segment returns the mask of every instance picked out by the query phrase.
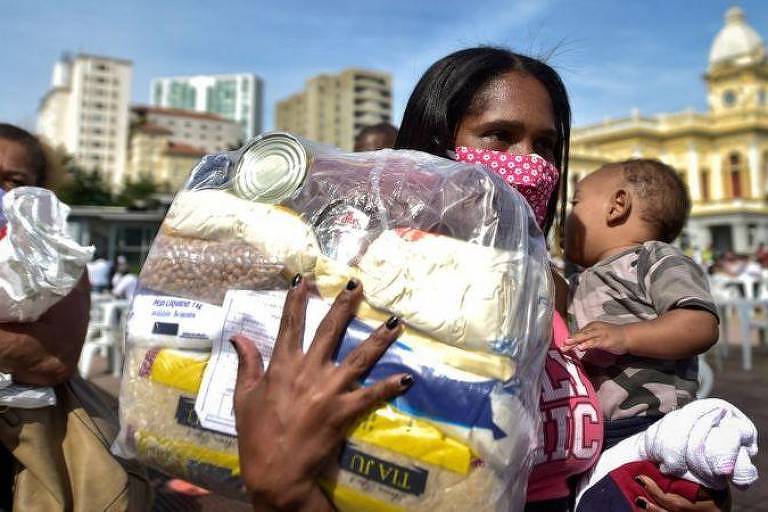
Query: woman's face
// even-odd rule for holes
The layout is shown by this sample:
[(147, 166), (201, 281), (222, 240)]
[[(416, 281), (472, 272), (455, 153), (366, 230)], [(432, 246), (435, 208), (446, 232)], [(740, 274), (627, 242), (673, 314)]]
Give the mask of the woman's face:
[(4, 139), (0, 139), (0, 188), (6, 191), (22, 186), (35, 186), (37, 178), (30, 164), (26, 148), (22, 144)]
[(459, 123), (455, 138), (455, 145), (511, 152), (515, 154), (527, 154), (536, 153), (551, 162), (555, 162), (555, 148), (558, 138), (550, 95), (539, 80), (524, 72), (509, 72), (492, 81), (480, 93), (469, 113)]

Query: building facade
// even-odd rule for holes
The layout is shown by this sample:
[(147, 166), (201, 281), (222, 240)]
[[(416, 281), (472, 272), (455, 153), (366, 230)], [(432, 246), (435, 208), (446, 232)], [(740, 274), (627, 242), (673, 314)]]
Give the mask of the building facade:
[(174, 132), (157, 124), (145, 123), (134, 125), (131, 130), (128, 155), (127, 177), (133, 181), (137, 181), (142, 178), (148, 178), (156, 184), (161, 191), (169, 193), (174, 193), (180, 189), (186, 181), (191, 170), (207, 152), (203, 148), (197, 147), (181, 142), (174, 142)]
[(158, 107), (189, 110), (212, 113), (236, 122), (241, 126), (243, 142), (262, 132), (263, 102), (263, 81), (254, 74), (242, 73), (238, 74), (183, 76), (152, 79), (151, 83), (150, 96), (152, 105)]
[(362, 128), (384, 122), (392, 122), (392, 83), (390, 74), (375, 71), (356, 69), (347, 69), (336, 75), (319, 75), (308, 79), (304, 90), (277, 103), (275, 115), (276, 129), (289, 131), (315, 141), (333, 145), (350, 152), (354, 145), (354, 138)]
[(243, 141), (243, 134), (241, 126), (237, 122), (226, 119), (218, 115), (204, 112), (156, 107), (134, 106), (131, 109), (131, 127), (147, 124), (162, 127), (170, 132), (169, 140), (174, 143), (186, 145), (201, 149), (206, 153), (212, 153), (239, 147)]
[(636, 157), (657, 158), (675, 168), (688, 185), (693, 205), (691, 216), (681, 243), (702, 248), (711, 247), (717, 251), (734, 250), (741, 253), (753, 252), (759, 243), (768, 243), (768, 61), (764, 44), (759, 34), (748, 24), (740, 8), (732, 8), (726, 13), (724, 26), (716, 36), (710, 49), (708, 66), (704, 75), (708, 91), (708, 110), (704, 113), (689, 111), (673, 114), (645, 116), (635, 111), (630, 117), (578, 128), (573, 131), (571, 143), (570, 170), (572, 183), (604, 163)]
[(52, 87), (42, 99), (38, 112), (38, 133), (54, 147), (61, 148), (73, 156), (77, 164), (88, 170), (98, 170), (113, 189), (120, 189), (124, 179), (128, 138), (129, 108), (132, 74), (132, 63), (127, 60), (83, 54), (79, 54), (73, 58), (66, 56), (54, 65)]

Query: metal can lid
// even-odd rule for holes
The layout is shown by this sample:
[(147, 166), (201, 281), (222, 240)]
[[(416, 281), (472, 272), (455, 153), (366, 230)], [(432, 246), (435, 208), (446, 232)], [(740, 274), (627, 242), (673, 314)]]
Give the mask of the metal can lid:
[(236, 195), (244, 199), (268, 203), (278, 203), (291, 196), (301, 185), (306, 177), (308, 162), (307, 151), (297, 138), (285, 132), (273, 132), (255, 139), (245, 149), (237, 165), (232, 189)]

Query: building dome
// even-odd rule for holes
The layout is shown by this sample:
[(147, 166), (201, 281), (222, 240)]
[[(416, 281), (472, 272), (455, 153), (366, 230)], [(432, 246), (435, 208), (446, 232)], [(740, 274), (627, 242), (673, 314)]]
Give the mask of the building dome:
[(725, 14), (725, 25), (714, 39), (709, 56), (709, 69), (720, 64), (727, 64), (746, 65), (762, 61), (765, 56), (765, 49), (763, 41), (759, 34), (746, 22), (744, 13), (739, 7), (732, 7)]

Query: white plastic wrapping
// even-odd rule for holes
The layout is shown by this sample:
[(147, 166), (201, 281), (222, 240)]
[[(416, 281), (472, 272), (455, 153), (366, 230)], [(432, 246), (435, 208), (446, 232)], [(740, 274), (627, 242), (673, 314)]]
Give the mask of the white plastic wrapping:
[[(82, 275), (86, 265), (93, 255), (93, 247), (81, 247), (67, 233), (66, 221), (70, 208), (59, 201), (51, 191), (34, 187), (20, 187), (2, 195), (2, 213), (0, 223), (4, 235), (0, 239), (0, 322), (29, 322), (37, 320), (41, 315), (73, 289)], [(53, 389), (49, 387), (36, 387), (13, 383), (11, 375), (0, 374), (0, 406), (35, 408), (55, 405), (56, 399)]]
[(7, 220), (7, 234), (0, 242), (0, 322), (20, 321), (25, 322), (33, 321), (71, 291), (81, 277), (87, 263), (92, 257), (94, 249), (78, 245), (67, 233), (66, 220), (70, 210), (68, 206), (58, 200), (51, 191), (34, 187), (19, 187), (5, 194), (2, 200), (4, 214)]
[[(114, 450), (211, 489), (237, 495), (237, 450), (231, 418), (231, 372), (213, 368), (231, 356), (223, 342), (230, 332), (246, 332), (268, 362), (289, 280), (298, 271), (315, 280), (320, 296), (309, 301), (308, 332), (351, 277), (362, 281), (365, 297), (335, 356), (338, 362), (391, 313), (400, 316), (407, 329), (364, 379), (364, 386), (401, 371), (414, 374), (416, 381), (410, 391), (368, 414), (353, 430), (338, 462), (322, 477), (324, 487), (339, 510), (522, 510), (539, 425), (538, 410), (539, 377), (550, 341), (553, 295), (545, 241), (524, 198), (486, 169), (413, 151), (392, 151), (346, 154), (285, 134), (266, 134), (238, 151), (208, 156), (199, 163), (171, 207), (140, 276), (141, 312), (134, 308), (127, 323), (127, 356), (120, 401), (121, 432)], [(211, 321), (211, 314), (180, 317), (195, 303), (206, 304), (198, 309), (219, 308), (220, 322)], [(215, 391), (214, 411), (200, 402)], [(213, 345), (214, 354), (208, 363), (205, 348)]]

